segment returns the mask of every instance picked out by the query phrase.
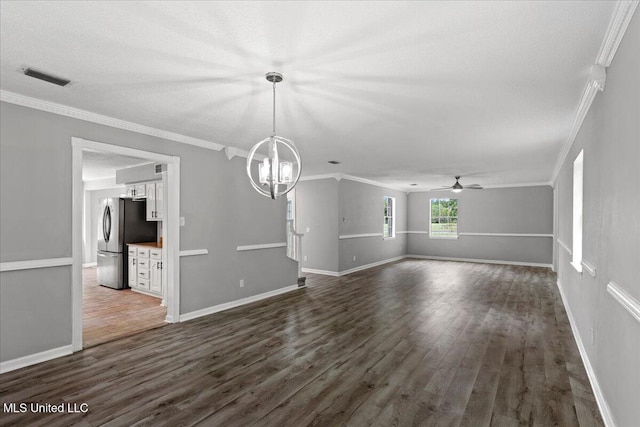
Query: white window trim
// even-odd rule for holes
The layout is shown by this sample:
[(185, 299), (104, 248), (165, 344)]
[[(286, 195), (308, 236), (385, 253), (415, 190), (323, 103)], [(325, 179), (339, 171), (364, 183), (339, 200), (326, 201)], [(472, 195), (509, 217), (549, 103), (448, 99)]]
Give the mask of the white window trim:
[(432, 213), (431, 206), (432, 200), (438, 200), (441, 198), (429, 198), (429, 211), (428, 230), (427, 230), (429, 237), (429, 239), (440, 240), (458, 240), (459, 238), (459, 233), (460, 232), (456, 231), (456, 235), (449, 235), (451, 236), (444, 235), (432, 234), (431, 227)]
[(396, 237), (396, 201), (395, 197), (387, 196), (383, 196), (383, 208), (384, 206), (384, 199), (387, 198), (391, 200), (392, 214), (391, 218), (392, 234), (389, 236), (385, 237), (384, 234), (384, 214), (383, 217), (383, 240), (395, 239)]
[(573, 166), (573, 198), (572, 221), (573, 228), (572, 243), (572, 257), (571, 264), (577, 272), (582, 273), (583, 268), (582, 264), (583, 246), (583, 215), (584, 209), (583, 197), (584, 193), (583, 189), (584, 183), (584, 161), (583, 150), (581, 150), (574, 161)]

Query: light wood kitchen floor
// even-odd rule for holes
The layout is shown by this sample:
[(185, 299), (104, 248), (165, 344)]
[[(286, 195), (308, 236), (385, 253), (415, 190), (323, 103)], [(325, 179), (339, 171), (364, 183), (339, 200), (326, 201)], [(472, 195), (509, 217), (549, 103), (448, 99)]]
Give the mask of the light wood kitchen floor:
[(166, 325), (164, 321), (167, 308), (160, 306), (161, 299), (131, 291), (131, 289), (117, 290), (104, 287), (97, 284), (96, 277), (96, 268), (83, 268), (83, 346), (86, 348), (144, 331)]
[(549, 269), (423, 260), (405, 260), (341, 277), (308, 275), (308, 287), (252, 304), (124, 338), (62, 358), (0, 375), (0, 402), (88, 403), (87, 414), (2, 414), (0, 425), (80, 425), (219, 426), (398, 426), (421, 425), (444, 426), (599, 426), (603, 425), (556, 286), (556, 276)]

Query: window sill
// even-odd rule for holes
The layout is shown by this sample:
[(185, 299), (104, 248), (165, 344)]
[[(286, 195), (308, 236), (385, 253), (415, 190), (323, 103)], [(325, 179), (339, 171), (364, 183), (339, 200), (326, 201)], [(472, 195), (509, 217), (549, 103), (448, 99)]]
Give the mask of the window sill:
[(433, 239), (450, 240), (458, 240), (458, 236), (443, 236), (433, 235), (429, 235), (429, 239)]
[(572, 260), (570, 263), (574, 268), (577, 272), (582, 273), (583, 269), (581, 263), (574, 263)]
[(396, 236), (392, 236), (388, 237), (383, 237), (383, 240), (392, 240), (396, 238)]

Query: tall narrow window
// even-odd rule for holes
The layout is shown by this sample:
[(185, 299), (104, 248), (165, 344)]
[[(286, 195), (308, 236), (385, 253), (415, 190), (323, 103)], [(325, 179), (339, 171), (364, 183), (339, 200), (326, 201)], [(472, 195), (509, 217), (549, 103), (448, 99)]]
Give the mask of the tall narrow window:
[(430, 199), (430, 223), (429, 234), (430, 238), (458, 238), (458, 231), (457, 227), (458, 223), (458, 199)]
[(572, 254), (572, 264), (576, 270), (580, 272), (582, 271), (583, 230), (583, 151), (582, 149), (574, 161), (573, 170), (573, 231)]
[(394, 215), (395, 211), (395, 198), (392, 197), (384, 196), (384, 213), (383, 236), (385, 238), (390, 238), (395, 237), (395, 219)]

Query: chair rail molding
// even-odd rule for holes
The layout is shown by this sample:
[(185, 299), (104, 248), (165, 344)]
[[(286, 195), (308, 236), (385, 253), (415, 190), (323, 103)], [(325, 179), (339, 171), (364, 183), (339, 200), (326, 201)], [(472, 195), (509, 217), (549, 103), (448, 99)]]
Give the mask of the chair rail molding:
[(284, 242), (280, 242), (276, 243), (258, 244), (253, 245), (249, 245), (237, 246), (236, 250), (239, 252), (241, 251), (245, 251), (258, 250), (275, 248), (286, 247), (288, 243)]
[(365, 233), (363, 234), (342, 235), (338, 236), (339, 240), (352, 239), (360, 238), (379, 237), (383, 237), (383, 233)]
[(613, 281), (612, 281), (608, 283), (607, 288), (608, 293), (630, 313), (634, 317), (636, 321), (640, 322), (640, 302), (638, 301), (626, 291)]
[(588, 271), (586, 272), (591, 276), (595, 278), (597, 274), (597, 271), (595, 266), (594, 266), (589, 262), (583, 259), (581, 262), (582, 267), (584, 267), (584, 271)]
[(179, 256), (182, 257), (194, 256), (201, 255), (206, 255), (209, 253), (208, 249), (195, 249), (191, 250), (182, 250), (179, 252)]
[(73, 257), (65, 257), (61, 258), (41, 259), (32, 260), (5, 262), (0, 263), (0, 272), (16, 271), (21, 270), (56, 267), (72, 265), (73, 261)]
[(557, 238), (557, 242), (561, 248), (562, 247), (571, 257), (572, 254), (572, 250), (568, 247), (569, 246), (562, 241), (563, 240), (558, 239)]
[(502, 237), (543, 237), (547, 238), (549, 237), (553, 238), (553, 234), (531, 233), (489, 233), (467, 232), (461, 232), (457, 234), (460, 236), (479, 236)]

